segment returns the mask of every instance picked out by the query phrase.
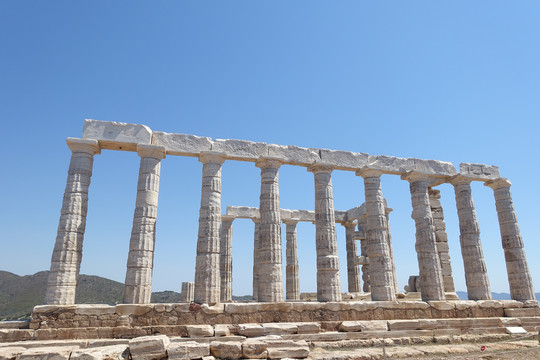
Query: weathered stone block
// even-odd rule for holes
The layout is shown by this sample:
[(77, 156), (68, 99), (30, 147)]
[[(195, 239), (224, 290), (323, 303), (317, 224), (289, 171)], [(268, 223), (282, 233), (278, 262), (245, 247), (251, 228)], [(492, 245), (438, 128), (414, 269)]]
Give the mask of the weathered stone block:
[(345, 151), (340, 151), (325, 149), (320, 149), (321, 162), (335, 166), (336, 169), (341, 170), (356, 170), (361, 168), (367, 165), (369, 160), (369, 155), (364, 153), (357, 153)]
[(96, 347), (92, 348), (76, 350), (71, 354), (70, 360), (129, 360), (129, 354), (128, 345), (112, 345), (110, 346)]
[(17, 356), (17, 360), (69, 360), (71, 354), (76, 348), (68, 346), (64, 347), (60, 346), (61, 347), (43, 347), (28, 349), (24, 351)]
[(263, 325), (250, 323), (251, 324), (239, 324), (238, 327), (238, 333), (245, 336), (250, 337), (263, 336), (264, 334), (264, 330)]
[(195, 338), (196, 337), (210, 337), (214, 336), (214, 330), (212, 326), (210, 325), (186, 325), (186, 329), (188, 333), (189, 337)]
[(249, 339), (242, 343), (242, 353), (244, 358), (259, 359), (265, 359), (268, 357), (267, 344), (263, 341)]
[(221, 139), (213, 139), (212, 150), (225, 153), (228, 158), (235, 160), (242, 160), (255, 161), (260, 157), (268, 155), (268, 147), (266, 143), (229, 139), (225, 140)]
[(268, 358), (272, 359), (295, 358), (306, 358), (309, 354), (309, 347), (306, 341), (302, 340), (301, 341), (283, 340), (264, 340), (267, 344)]
[(212, 355), (217, 358), (226, 359), (240, 359), (242, 356), (242, 343), (234, 341), (227, 342), (215, 341), (210, 342), (210, 350)]
[(281, 159), (285, 163), (295, 165), (308, 166), (317, 161), (320, 161), (319, 153), (318, 149), (311, 149), (288, 145), (289, 146), (270, 144), (268, 146), (268, 156), (277, 158)]
[(478, 180), (489, 180), (496, 179), (500, 177), (499, 170), (498, 166), (494, 166), (482, 164), (466, 163), (465, 162), (460, 164), (460, 174), (473, 179)]
[(387, 321), (380, 321), (375, 320), (371, 321), (344, 321), (340, 326), (340, 331), (347, 332), (372, 331), (388, 331), (388, 326)]
[(155, 145), (164, 146), (166, 150), (167, 154), (176, 155), (193, 156), (198, 157), (201, 151), (210, 151), (212, 148), (212, 142), (211, 138), (191, 135), (168, 133), (155, 131), (153, 133), (152, 144)]
[(168, 356), (168, 360), (196, 359), (202, 358), (202, 357), (210, 355), (210, 349), (209, 344), (200, 343), (192, 341), (186, 341), (188, 342), (175, 343), (170, 345), (167, 349)]
[(118, 150), (136, 151), (136, 144), (144, 144), (148, 145), (152, 143), (152, 133), (151, 129), (144, 125), (131, 124), (118, 122), (100, 121), (98, 120), (86, 119), (83, 128), (83, 139), (99, 140), (101, 148), (105, 149)]
[(155, 336), (148, 336), (138, 337), (130, 340), (129, 345), (131, 355), (133, 360), (148, 360), (165, 359), (167, 356), (167, 347), (169, 346), (170, 342), (169, 338), (164, 335), (157, 335)]

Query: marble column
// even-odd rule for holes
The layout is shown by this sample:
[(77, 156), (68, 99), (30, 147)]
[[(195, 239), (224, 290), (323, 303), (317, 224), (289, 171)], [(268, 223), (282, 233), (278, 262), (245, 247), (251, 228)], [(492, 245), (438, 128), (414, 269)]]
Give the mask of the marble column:
[(394, 279), (391, 253), (388, 245), (386, 216), (385, 211), (384, 201), (381, 188), (381, 178), (382, 172), (368, 168), (364, 168), (355, 173), (364, 178), (365, 198), (365, 202), (367, 219), (365, 228), (367, 245), (367, 255), (369, 259), (369, 265), (371, 296), (372, 301), (394, 301), (396, 298), (394, 286)]
[(280, 159), (268, 157), (262, 157), (257, 160), (256, 164), (261, 170), (260, 219), (260, 234), (258, 259), (259, 263), (258, 272), (259, 279), (258, 294), (258, 300), (264, 302), (283, 302), (282, 261), (280, 205), (279, 196), (279, 169), (282, 163)]
[(201, 303), (214, 304), (219, 303), (221, 294), (220, 287), (221, 280), (220, 273), (220, 236), (221, 214), (221, 181), (222, 165), (225, 160), (225, 154), (217, 152), (201, 152), (199, 156), (199, 161), (203, 163), (203, 174), (201, 196), (201, 203), (199, 217), (199, 229), (198, 234), (195, 279), (194, 302)]
[(297, 242), (297, 236), (296, 227), (299, 220), (295, 219), (283, 220), (286, 225), (286, 300), (300, 300), (298, 269)]
[(355, 234), (356, 222), (352, 221), (348, 221), (341, 224), (345, 227), (346, 235), (346, 241), (347, 263), (348, 287), (348, 292), (352, 293), (357, 292), (361, 292), (360, 270), (357, 262), (358, 254), (357, 241), (355, 238)]
[(68, 173), (55, 245), (52, 256), (50, 272), (48, 278), (45, 303), (53, 305), (70, 305), (75, 303), (75, 294), (81, 261), (88, 203), (88, 193), (92, 172), (94, 155), (100, 153), (100, 147), (98, 141), (72, 138), (68, 138), (66, 142), (72, 152)]
[(259, 289), (259, 253), (260, 231), (260, 219), (251, 219), (254, 223), (254, 240), (253, 263), (253, 301), (259, 301), (258, 291)]
[(361, 264), (362, 280), (363, 285), (361, 290), (366, 293), (371, 292), (370, 281), (370, 277), (369, 264), (367, 254), (368, 250), (367, 245), (366, 234), (366, 230), (367, 226), (366, 225), (367, 219), (365, 215), (358, 219), (358, 233), (363, 234), (360, 240), (360, 255), (363, 260)]
[(413, 211), (412, 216), (416, 225), (416, 250), (418, 259), (421, 287), (421, 295), (423, 301), (438, 300), (445, 300), (444, 287), (441, 268), (437, 250), (436, 241), (435, 229), (429, 201), (428, 187), (432, 185), (432, 179), (426, 175), (412, 172), (402, 176), (402, 179), (409, 181)]
[(123, 303), (134, 304), (147, 304), (151, 302), (151, 291), (154, 252), (155, 244), (155, 231), (157, 215), (161, 160), (165, 158), (165, 148), (161, 146), (145, 145), (137, 145), (137, 152), (140, 157), (139, 177), (137, 188), (136, 204), (130, 241), (124, 290)]
[(494, 190), (495, 201), (499, 222), (502, 241), (506, 264), (511, 296), (513, 300), (523, 301), (530, 300), (535, 300), (535, 296), (531, 277), (527, 261), (525, 255), (523, 241), (520, 232), (510, 190), (511, 182), (505, 178), (500, 178), (487, 182), (484, 184)]
[(315, 185), (315, 213), (316, 235), (317, 269), (317, 297), (318, 301), (342, 301), (339, 272), (339, 260), (337, 252), (337, 241), (335, 223), (335, 215), (331, 177), (332, 167), (322, 164), (313, 164), (307, 170), (314, 173)]
[(221, 302), (232, 302), (232, 252), (233, 222), (235, 218), (231, 216), (222, 215), (221, 218), (220, 245), (220, 265), (221, 287)]
[(192, 302), (194, 299), (194, 282), (182, 282), (182, 288), (181, 292), (180, 297), (181, 302)]
[(446, 225), (444, 219), (444, 214), (440, 199), (441, 198), (440, 191), (429, 187), (428, 191), (431, 211), (434, 223), (436, 239), (436, 245), (442, 273), (444, 288), (445, 292), (449, 292), (454, 293), (455, 291), (450, 258), (448, 242), (448, 237), (446, 231)]
[(449, 181), (454, 187), (459, 222), (461, 251), (463, 260), (466, 284), (469, 300), (488, 300), (492, 299), (489, 280), (481, 242), (479, 225), (472, 195), (471, 185), (470, 184), (472, 180), (462, 175), (456, 175)]
[(394, 289), (395, 293), (399, 293), (397, 278), (393, 249), (391, 232), (390, 228), (389, 215), (393, 210), (394, 209), (386, 207), (385, 210), (387, 229), (387, 240), (392, 266), (392, 271), (394, 282)]

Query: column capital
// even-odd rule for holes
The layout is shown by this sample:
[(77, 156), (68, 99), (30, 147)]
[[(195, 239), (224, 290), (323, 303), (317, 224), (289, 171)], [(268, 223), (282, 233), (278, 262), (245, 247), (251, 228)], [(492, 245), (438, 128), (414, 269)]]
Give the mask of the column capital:
[(351, 220), (341, 221), (340, 224), (346, 228), (352, 228), (356, 227), (357, 223), (357, 220), (353, 220), (355, 219)]
[(142, 158), (153, 158), (159, 160), (163, 160), (166, 156), (166, 148), (162, 146), (137, 144), (137, 154)]
[(223, 214), (221, 216), (221, 222), (230, 222), (232, 223), (236, 218), (237, 217), (229, 215)]
[(101, 149), (98, 141), (96, 140), (68, 137), (65, 141), (72, 152), (80, 152), (87, 153), (91, 155), (99, 154), (101, 153)]
[(491, 180), (484, 183), (484, 185), (489, 187), (494, 190), (496, 190), (500, 188), (508, 188), (511, 186), (511, 182), (506, 178), (496, 178), (498, 179)]
[(375, 169), (369, 168), (367, 165), (356, 171), (356, 175), (364, 178), (371, 178), (380, 177), (383, 173), (382, 171)]
[(385, 214), (387, 215), (391, 213), (394, 209), (393, 208), (385, 207)]
[(260, 224), (261, 221), (260, 218), (251, 218), (252, 221), (256, 224)]
[(226, 154), (222, 152), (208, 151), (201, 151), (199, 155), (199, 161), (203, 163), (204, 164), (210, 163), (223, 164), (226, 159)]
[(257, 159), (255, 163), (256, 167), (258, 167), (262, 169), (269, 168), (274, 168), (279, 169), (282, 164), (283, 164), (283, 160), (281, 158), (275, 157), (262, 156)]
[(287, 225), (295, 225), (301, 220), (294, 218), (290, 218), (292, 219), (282, 219), (282, 222)]
[(335, 168), (333, 165), (325, 163), (318, 162), (314, 162), (314, 163), (307, 167), (307, 171), (310, 172), (315, 173), (324, 172), (331, 173)]
[(419, 181), (422, 181), (427, 182), (428, 186), (431, 187), (439, 185), (447, 181), (446, 180), (445, 178), (437, 177), (433, 175), (422, 173), (415, 171), (410, 171), (405, 174), (401, 175), (401, 179), (407, 181), (411, 183)]
[(460, 174), (453, 176), (447, 181), (454, 186), (470, 184), (474, 179), (471, 178), (471, 177)]

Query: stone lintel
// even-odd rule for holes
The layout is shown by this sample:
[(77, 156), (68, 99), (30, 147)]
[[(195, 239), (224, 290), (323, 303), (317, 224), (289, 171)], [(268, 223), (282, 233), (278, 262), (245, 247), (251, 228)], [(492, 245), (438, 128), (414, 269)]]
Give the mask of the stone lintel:
[(164, 159), (166, 156), (166, 151), (165, 147), (161, 146), (151, 145), (145, 145), (139, 144), (136, 148), (137, 154), (142, 158), (154, 158), (160, 160)]
[(296, 225), (300, 220), (295, 218), (287, 219), (283, 219), (282, 217), (282, 222), (287, 225)]
[(319, 154), (319, 149), (304, 148), (290, 145), (286, 145), (268, 144), (268, 156), (280, 159), (283, 163), (293, 165), (305, 166), (309, 166), (315, 162), (321, 160)]
[(236, 218), (253, 219), (260, 219), (260, 215), (259, 208), (253, 207), (228, 206), (226, 211), (226, 215), (233, 216)]
[(500, 188), (509, 187), (511, 186), (511, 182), (506, 178), (499, 178), (485, 182), (485, 184), (484, 185), (489, 187), (494, 190), (496, 190)]
[(412, 171), (402, 175), (401, 174), (401, 179), (410, 182), (410, 183), (418, 181), (426, 181), (429, 187), (433, 187), (439, 185), (448, 181), (448, 176), (443, 177), (424, 173), (416, 171)]
[(223, 164), (226, 159), (226, 154), (221, 152), (209, 151), (204, 151), (199, 153), (199, 161), (203, 163), (204, 164), (210, 163)]
[(83, 139), (99, 140), (102, 149), (132, 151), (136, 151), (136, 146), (139, 144), (144, 144), (148, 145), (152, 144), (152, 130), (148, 127), (144, 125), (133, 124), (117, 122), (102, 121), (90, 119), (86, 119), (83, 128)]
[(333, 166), (337, 170), (343, 170), (354, 171), (367, 165), (369, 161), (369, 155), (365, 153), (357, 153), (353, 152), (336, 150), (324, 149), (319, 149), (320, 157), (322, 162)]
[(167, 154), (174, 155), (198, 157), (201, 151), (211, 151), (213, 143), (211, 138), (207, 137), (201, 137), (193, 135), (179, 134), (153, 131), (152, 144), (166, 147)]
[(459, 174), (458, 175), (452, 176), (449, 180), (448, 182), (453, 185), (456, 186), (458, 185), (469, 184), (473, 181), (477, 180), (467, 175)]
[(97, 140), (87, 139), (82, 139), (69, 137), (65, 140), (68, 146), (72, 152), (82, 152), (87, 153), (92, 155), (101, 153), (101, 148), (99, 143)]
[(212, 143), (212, 151), (216, 151), (225, 153), (228, 159), (244, 161), (255, 161), (261, 157), (268, 156), (268, 144), (261, 142), (255, 142), (243, 140), (225, 139), (214, 139)]
[(376, 177), (380, 177), (383, 173), (383, 171), (376, 169), (371, 168), (371, 167), (366, 166), (362, 168), (357, 170), (356, 173), (357, 176), (360, 176), (364, 178)]
[(490, 180), (496, 179), (500, 177), (499, 170), (498, 166), (472, 163), (468, 163), (462, 162), (464, 163), (460, 163), (460, 174), (467, 176), (475, 180), (481, 181)]

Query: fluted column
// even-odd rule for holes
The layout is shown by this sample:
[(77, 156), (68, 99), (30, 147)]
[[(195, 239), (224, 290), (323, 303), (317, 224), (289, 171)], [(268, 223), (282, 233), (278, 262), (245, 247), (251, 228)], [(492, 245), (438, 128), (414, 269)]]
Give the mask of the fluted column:
[(259, 254), (260, 232), (260, 219), (251, 219), (254, 223), (254, 240), (253, 263), (253, 301), (259, 301), (258, 290), (259, 292)]
[(366, 227), (367, 218), (364, 214), (364, 216), (358, 219), (358, 233), (363, 234), (363, 237), (360, 238), (360, 254), (364, 260), (361, 265), (362, 279), (363, 286), (362, 287), (362, 291), (366, 293), (371, 291), (370, 282), (369, 259), (367, 255), (368, 250), (367, 245), (367, 241), (365, 237), (367, 232)]
[(52, 256), (50, 270), (47, 285), (45, 304), (66, 305), (75, 304), (75, 294), (81, 262), (88, 202), (88, 193), (92, 172), (94, 155), (100, 153), (99, 141), (69, 138), (66, 141), (72, 152), (68, 173), (55, 245)]
[(315, 183), (315, 213), (316, 235), (317, 269), (317, 297), (318, 301), (341, 301), (341, 292), (339, 272), (339, 259), (337, 253), (337, 241), (335, 223), (335, 215), (331, 177), (332, 167), (322, 164), (312, 164), (307, 171), (313, 172)]
[(259, 263), (258, 272), (259, 277), (258, 300), (264, 302), (283, 302), (282, 264), (281, 243), (281, 225), (279, 191), (279, 169), (282, 163), (278, 158), (262, 157), (257, 160), (256, 164), (261, 170), (260, 219), (260, 234), (258, 259)]
[(367, 215), (366, 228), (367, 253), (370, 265), (369, 271), (370, 277), (371, 299), (375, 301), (392, 301), (396, 299), (394, 287), (394, 281), (392, 259), (388, 243), (387, 235), (387, 227), (384, 200), (382, 194), (380, 177), (382, 172), (368, 168), (364, 168), (355, 173), (364, 178), (365, 197), (366, 215)]
[(222, 153), (207, 151), (209, 152), (200, 152), (199, 159), (203, 164), (203, 174), (201, 196), (201, 202), (199, 218), (199, 226), (197, 246), (194, 299), (195, 303), (203, 303), (212, 304), (219, 303), (221, 294), (220, 289), (221, 278), (220, 275), (220, 236), (221, 214), (221, 179), (222, 165), (225, 160), (225, 155)]
[(423, 301), (436, 300), (444, 300), (445, 298), (441, 267), (437, 251), (435, 229), (431, 212), (428, 191), (428, 187), (432, 184), (432, 180), (426, 175), (412, 172), (402, 176), (402, 179), (409, 181), (413, 211), (412, 216), (416, 225), (416, 249), (419, 267), (421, 286), (421, 295)]
[(452, 275), (452, 270), (449, 251), (448, 238), (446, 231), (446, 225), (444, 219), (444, 214), (440, 199), (441, 198), (440, 191), (429, 187), (428, 191), (431, 211), (434, 223), (436, 238), (436, 245), (437, 249), (442, 273), (444, 288), (445, 292), (455, 292), (454, 282)]
[(490, 300), (492, 298), (486, 264), (484, 258), (480, 235), (480, 230), (476, 213), (470, 184), (472, 180), (462, 175), (457, 175), (449, 181), (454, 187), (460, 230), (460, 242), (465, 274), (466, 283), (469, 300)]
[(180, 296), (180, 301), (183, 302), (192, 302), (194, 299), (194, 282), (182, 282), (182, 288)]
[(221, 215), (220, 260), (221, 290), (221, 302), (228, 302), (232, 301), (232, 252), (233, 222), (235, 218), (231, 216)]
[(155, 241), (155, 234), (159, 189), (161, 160), (165, 157), (165, 148), (161, 146), (145, 145), (137, 145), (137, 152), (141, 159), (140, 164), (137, 191), (136, 204), (130, 241), (123, 300), (124, 303), (139, 304), (146, 304), (151, 302), (151, 290)]
[(356, 222), (352, 221), (348, 221), (341, 224), (345, 227), (346, 235), (346, 241), (347, 263), (348, 287), (348, 292), (361, 292), (360, 270), (357, 261), (358, 253), (357, 242), (354, 237), (355, 233)]
[(535, 296), (531, 277), (527, 261), (525, 256), (524, 247), (514, 208), (510, 190), (511, 182), (505, 178), (500, 178), (484, 183), (494, 190), (495, 200), (504, 252), (511, 295), (512, 299), (521, 301), (530, 300), (535, 300)]
[(392, 267), (392, 271), (394, 282), (394, 290), (396, 294), (399, 291), (396, 272), (395, 261), (393, 250), (392, 239), (389, 218), (389, 214), (394, 210), (391, 208), (386, 207), (385, 210), (387, 229), (387, 242), (388, 244), (391, 261)]
[(299, 220), (295, 219), (283, 220), (286, 225), (286, 300), (299, 300), (300, 298), (298, 271), (297, 240), (297, 236), (296, 227)]

